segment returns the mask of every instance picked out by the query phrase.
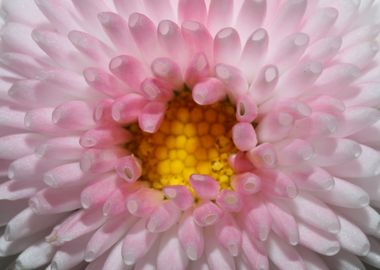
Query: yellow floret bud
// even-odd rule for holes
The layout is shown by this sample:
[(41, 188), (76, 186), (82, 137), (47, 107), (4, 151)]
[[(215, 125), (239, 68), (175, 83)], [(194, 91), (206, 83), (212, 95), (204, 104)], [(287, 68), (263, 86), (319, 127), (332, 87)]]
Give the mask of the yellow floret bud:
[(201, 120), (202, 120), (203, 116), (202, 109), (198, 107), (197, 107), (193, 109), (190, 114), (190, 118), (192, 122), (197, 122)]
[(181, 135), (177, 137), (176, 138), (176, 146), (177, 148), (181, 148), (185, 147), (187, 140), (186, 136), (182, 135)]
[(225, 175), (221, 175), (219, 178), (219, 182), (222, 183), (227, 183), (229, 181), (229, 177)]
[(187, 156), (185, 160), (185, 164), (187, 167), (191, 167), (195, 166), (197, 162), (196, 158), (192, 155), (188, 155), (190, 156)]
[(227, 153), (223, 153), (222, 155), (221, 153), (221, 159), (223, 160), (227, 160), (228, 158), (228, 154)]
[(169, 184), (170, 183), (171, 177), (170, 175), (167, 175), (163, 177), (162, 176), (161, 181), (162, 185), (164, 185), (164, 186)]
[(220, 136), (219, 138), (218, 136), (218, 140), (217, 138), (218, 143), (222, 148), (228, 146), (230, 144), (230, 140), (226, 137), (224, 136)]
[(198, 148), (199, 144), (199, 142), (197, 138), (193, 137), (189, 139), (188, 139), (185, 145), (185, 148), (188, 153), (194, 153), (194, 151)]
[(190, 117), (190, 113), (188, 109), (184, 108), (180, 108), (178, 111), (178, 115), (177, 116), (180, 121), (184, 123), (188, 122), (188, 121)]
[(218, 122), (224, 124), (226, 120), (226, 118), (224, 114), (218, 114)]
[(197, 148), (194, 154), (196, 158), (196, 159), (201, 160), (206, 160), (207, 158), (207, 153), (206, 149), (202, 148)]
[(212, 123), (216, 121), (217, 119), (217, 115), (215, 111), (211, 109), (209, 110), (207, 110), (205, 114), (205, 118), (207, 122)]
[(161, 189), (162, 188), (162, 184), (161, 183), (157, 181), (158, 182), (153, 182), (153, 188), (156, 189)]
[(164, 144), (165, 140), (165, 135), (163, 133), (157, 132), (159, 133), (155, 133), (152, 138), (153, 139), (153, 143), (157, 145), (161, 145)]
[(214, 148), (212, 148), (208, 150), (208, 157), (211, 161), (212, 160), (216, 159), (219, 155), (218, 151)]
[(162, 175), (168, 174), (170, 171), (170, 162), (169, 160), (165, 160), (160, 162), (159, 161), (157, 168), (159, 174)]
[(141, 154), (145, 156), (149, 155), (149, 154), (151, 151), (151, 147), (148, 142), (144, 141), (140, 144), (139, 149)]
[(185, 124), (183, 132), (187, 137), (191, 137), (195, 135), (196, 135), (197, 131), (195, 125), (192, 123), (189, 123)]
[(162, 160), (166, 159), (168, 156), (168, 151), (166, 147), (162, 146), (158, 147), (157, 146), (155, 153), (155, 157), (156, 155), (157, 159)]
[(165, 144), (167, 148), (172, 149), (174, 149), (176, 145), (176, 138), (173, 136), (169, 136), (166, 140)]
[(199, 123), (198, 123), (197, 127), (197, 131), (198, 135), (203, 136), (201, 135), (205, 135), (209, 133), (209, 127), (210, 129), (209, 123), (205, 122), (201, 122)]
[(218, 123), (211, 125), (211, 134), (214, 136), (220, 136), (224, 134), (225, 133), (225, 129), (223, 125)]
[(195, 170), (192, 168), (187, 168), (186, 166), (182, 172), (182, 174), (185, 180), (189, 180), (190, 176), (195, 173)]
[(197, 171), (201, 174), (209, 174), (211, 170), (210, 171), (210, 166), (209, 162), (202, 161), (204, 162), (199, 162), (196, 167)]
[(171, 176), (169, 184), (172, 185), (179, 185), (183, 184), (183, 179), (180, 175), (176, 175), (172, 177)]
[(182, 122), (178, 121), (173, 121), (171, 124), (171, 132), (175, 135), (181, 135), (183, 133), (184, 125)]
[(209, 135), (207, 135), (200, 138), (202, 146), (208, 149), (214, 146), (215, 141), (214, 138)]
[(226, 109), (226, 113), (229, 115), (235, 115), (235, 109), (231, 106), (227, 106)]
[(169, 157), (172, 161), (173, 160), (177, 158), (177, 151), (173, 149), (174, 150), (170, 150), (169, 153)]
[(173, 160), (175, 161), (172, 161), (170, 166), (171, 170), (171, 171), (173, 174), (177, 174), (181, 173), (184, 168), (184, 165), (182, 161), (178, 160)]
[(164, 121), (161, 125), (159, 131), (161, 131), (166, 134), (169, 134), (170, 132), (170, 122), (168, 121)]
[(181, 149), (180, 149), (178, 150), (177, 151), (177, 158), (181, 160), (185, 160), (187, 156), (187, 152), (185, 150)]

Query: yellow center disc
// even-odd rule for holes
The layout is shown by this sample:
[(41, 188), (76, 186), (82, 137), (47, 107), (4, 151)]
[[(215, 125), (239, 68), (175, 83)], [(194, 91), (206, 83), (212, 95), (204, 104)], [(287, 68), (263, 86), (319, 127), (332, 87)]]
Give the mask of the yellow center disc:
[(193, 101), (189, 91), (184, 90), (179, 93), (169, 102), (165, 117), (158, 131), (154, 134), (144, 133), (134, 125), (128, 127), (134, 135), (134, 140), (127, 145), (128, 149), (141, 160), (143, 171), (141, 180), (149, 182), (153, 188), (160, 189), (169, 185), (184, 185), (190, 187), (189, 178), (191, 174), (206, 174), (211, 176), (219, 182), (222, 189), (230, 189), (230, 178), (233, 172), (228, 163), (229, 155), (237, 152), (231, 138), (231, 129), (235, 121), (234, 107), (227, 101), (220, 102), (209, 106), (200, 106)]

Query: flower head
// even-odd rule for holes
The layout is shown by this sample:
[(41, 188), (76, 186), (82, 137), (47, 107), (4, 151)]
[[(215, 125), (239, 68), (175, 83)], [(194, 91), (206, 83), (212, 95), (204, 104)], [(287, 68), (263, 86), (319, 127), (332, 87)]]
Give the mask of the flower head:
[(380, 246), (379, 242), (380, 172), (379, 133), (380, 75), (378, 2), (367, 0), (128, 0), (4, 0), (2, 8), (5, 22), (1, 30), (0, 145), (0, 222), (4, 232), (0, 239), (0, 256), (12, 256), (15, 269), (32, 269), (44, 266), (53, 269), (151, 269), (365, 269), (361, 261), (379, 267)]

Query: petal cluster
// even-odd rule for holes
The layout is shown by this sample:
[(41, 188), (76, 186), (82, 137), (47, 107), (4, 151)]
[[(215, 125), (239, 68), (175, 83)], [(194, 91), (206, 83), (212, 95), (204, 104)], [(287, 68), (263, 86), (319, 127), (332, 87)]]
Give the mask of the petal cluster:
[[(366, 264), (380, 267), (380, 165), (380, 113), (379, 2), (370, 0), (33, 0), (4, 0), (2, 4), (2, 20), (0, 53), (0, 249), (0, 268), (35, 269), (42, 267), (52, 270), (75, 269), (97, 270), (122, 269), (212, 269), (329, 269), (333, 270), (364, 269)], [(218, 178), (200, 171), (190, 175), (183, 184), (152, 185), (145, 178), (147, 167), (133, 144), (137, 133), (158, 135), (176, 96), (188, 90), (191, 98), (200, 108), (226, 102), (235, 109), (229, 136), (236, 150), (224, 159), (234, 174)], [(173, 171), (182, 170), (182, 165), (175, 165)], [(193, 157), (203, 160), (197, 152)]]

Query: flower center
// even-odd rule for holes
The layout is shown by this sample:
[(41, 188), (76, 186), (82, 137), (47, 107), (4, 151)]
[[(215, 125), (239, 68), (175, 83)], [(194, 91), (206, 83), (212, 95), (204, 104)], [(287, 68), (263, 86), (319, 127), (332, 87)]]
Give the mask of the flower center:
[(192, 174), (204, 174), (209, 175), (219, 182), (222, 189), (230, 189), (230, 178), (234, 173), (228, 162), (229, 155), (237, 152), (231, 137), (231, 129), (235, 121), (234, 108), (227, 100), (212, 105), (202, 106), (195, 103), (192, 99), (190, 91), (184, 90), (179, 93), (170, 101), (164, 118), (158, 131), (153, 134), (143, 132), (136, 126), (129, 126), (130, 131), (134, 134), (134, 138), (127, 147), (142, 163), (142, 174), (141, 179), (148, 182), (153, 188), (158, 189), (171, 185), (183, 185), (191, 188), (189, 179)]

